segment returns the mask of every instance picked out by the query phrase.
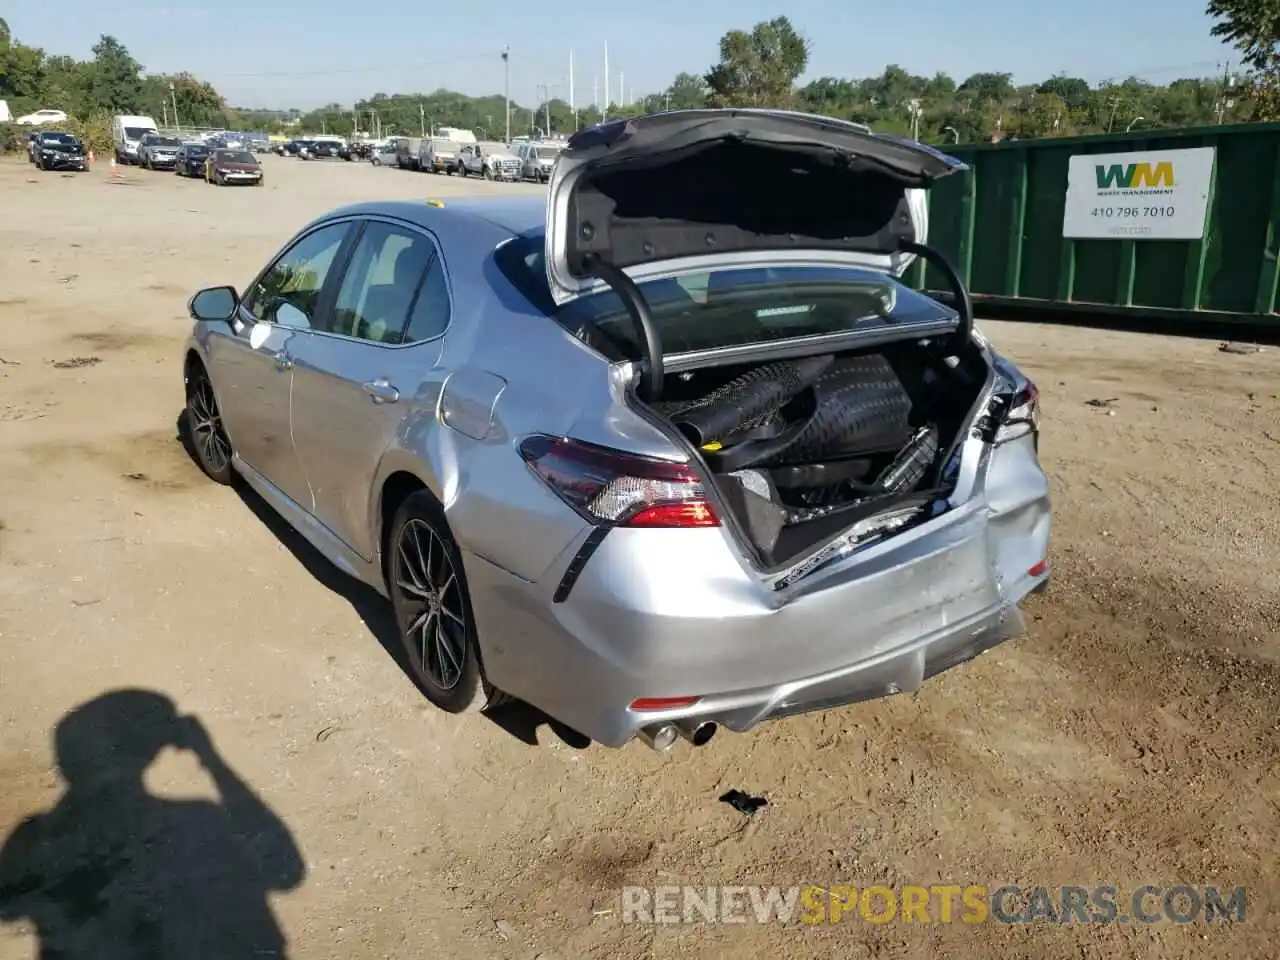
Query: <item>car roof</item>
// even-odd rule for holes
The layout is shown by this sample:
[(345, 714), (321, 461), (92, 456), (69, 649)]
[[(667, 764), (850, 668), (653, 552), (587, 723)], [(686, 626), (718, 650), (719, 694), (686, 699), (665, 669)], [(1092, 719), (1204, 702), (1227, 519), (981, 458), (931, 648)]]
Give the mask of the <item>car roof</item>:
[(328, 216), (381, 214), (410, 222), (429, 229), (443, 220), (481, 220), (513, 235), (525, 235), (542, 230), (545, 224), (546, 201), (540, 196), (514, 198), (500, 197), (441, 200), (440, 205), (421, 201), (371, 201), (334, 210)]

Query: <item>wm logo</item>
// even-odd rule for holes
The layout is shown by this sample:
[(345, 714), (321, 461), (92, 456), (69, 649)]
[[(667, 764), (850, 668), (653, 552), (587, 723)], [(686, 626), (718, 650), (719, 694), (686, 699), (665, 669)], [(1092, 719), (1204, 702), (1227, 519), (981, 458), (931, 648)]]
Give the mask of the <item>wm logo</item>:
[(1165, 187), (1172, 188), (1174, 184), (1174, 171), (1172, 162), (1165, 161), (1154, 164), (1145, 162), (1126, 166), (1121, 164), (1103, 165), (1095, 165), (1097, 189), (1134, 189), (1142, 187)]

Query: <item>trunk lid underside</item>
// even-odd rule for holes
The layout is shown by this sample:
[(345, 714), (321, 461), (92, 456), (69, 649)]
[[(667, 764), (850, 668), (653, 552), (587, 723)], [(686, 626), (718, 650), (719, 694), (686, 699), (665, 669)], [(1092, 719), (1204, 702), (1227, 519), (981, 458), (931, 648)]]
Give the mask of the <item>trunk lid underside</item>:
[(591, 264), (598, 259), (638, 277), (660, 275), (663, 266), (679, 269), (673, 261), (722, 256), (729, 262), (771, 253), (808, 251), (831, 262), (901, 273), (913, 257), (900, 249), (903, 242), (924, 242), (928, 219), (922, 192), (938, 179), (966, 168), (962, 162), (921, 144), (874, 134), (857, 124), (804, 114), (763, 110), (687, 110), (611, 122), (576, 133), (560, 155), (547, 196), (546, 263), (552, 294), (560, 304), (599, 287)]

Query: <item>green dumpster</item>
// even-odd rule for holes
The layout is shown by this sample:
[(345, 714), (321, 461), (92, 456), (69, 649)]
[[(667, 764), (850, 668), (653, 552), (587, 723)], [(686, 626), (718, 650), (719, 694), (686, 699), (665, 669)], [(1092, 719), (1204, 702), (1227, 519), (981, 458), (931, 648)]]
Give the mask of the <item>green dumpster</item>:
[[(943, 180), (929, 192), (929, 243), (948, 255), (971, 289), (975, 303), (1014, 307), (1027, 314), (1076, 310), (1157, 318), (1276, 321), (1280, 234), (1280, 124), (1252, 124), (944, 147), (971, 166), (967, 172)], [(906, 277), (915, 287), (946, 297), (946, 284), (934, 269), (917, 261)]]

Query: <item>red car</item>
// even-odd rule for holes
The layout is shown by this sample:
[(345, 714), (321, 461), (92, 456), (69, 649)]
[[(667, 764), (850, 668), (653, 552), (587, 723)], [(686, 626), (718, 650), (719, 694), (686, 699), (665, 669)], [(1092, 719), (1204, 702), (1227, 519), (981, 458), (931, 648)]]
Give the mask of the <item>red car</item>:
[(261, 186), (263, 182), (263, 170), (258, 160), (249, 151), (233, 149), (218, 149), (211, 152), (205, 162), (205, 178), (208, 183), (221, 186), (236, 184), (245, 184)]

